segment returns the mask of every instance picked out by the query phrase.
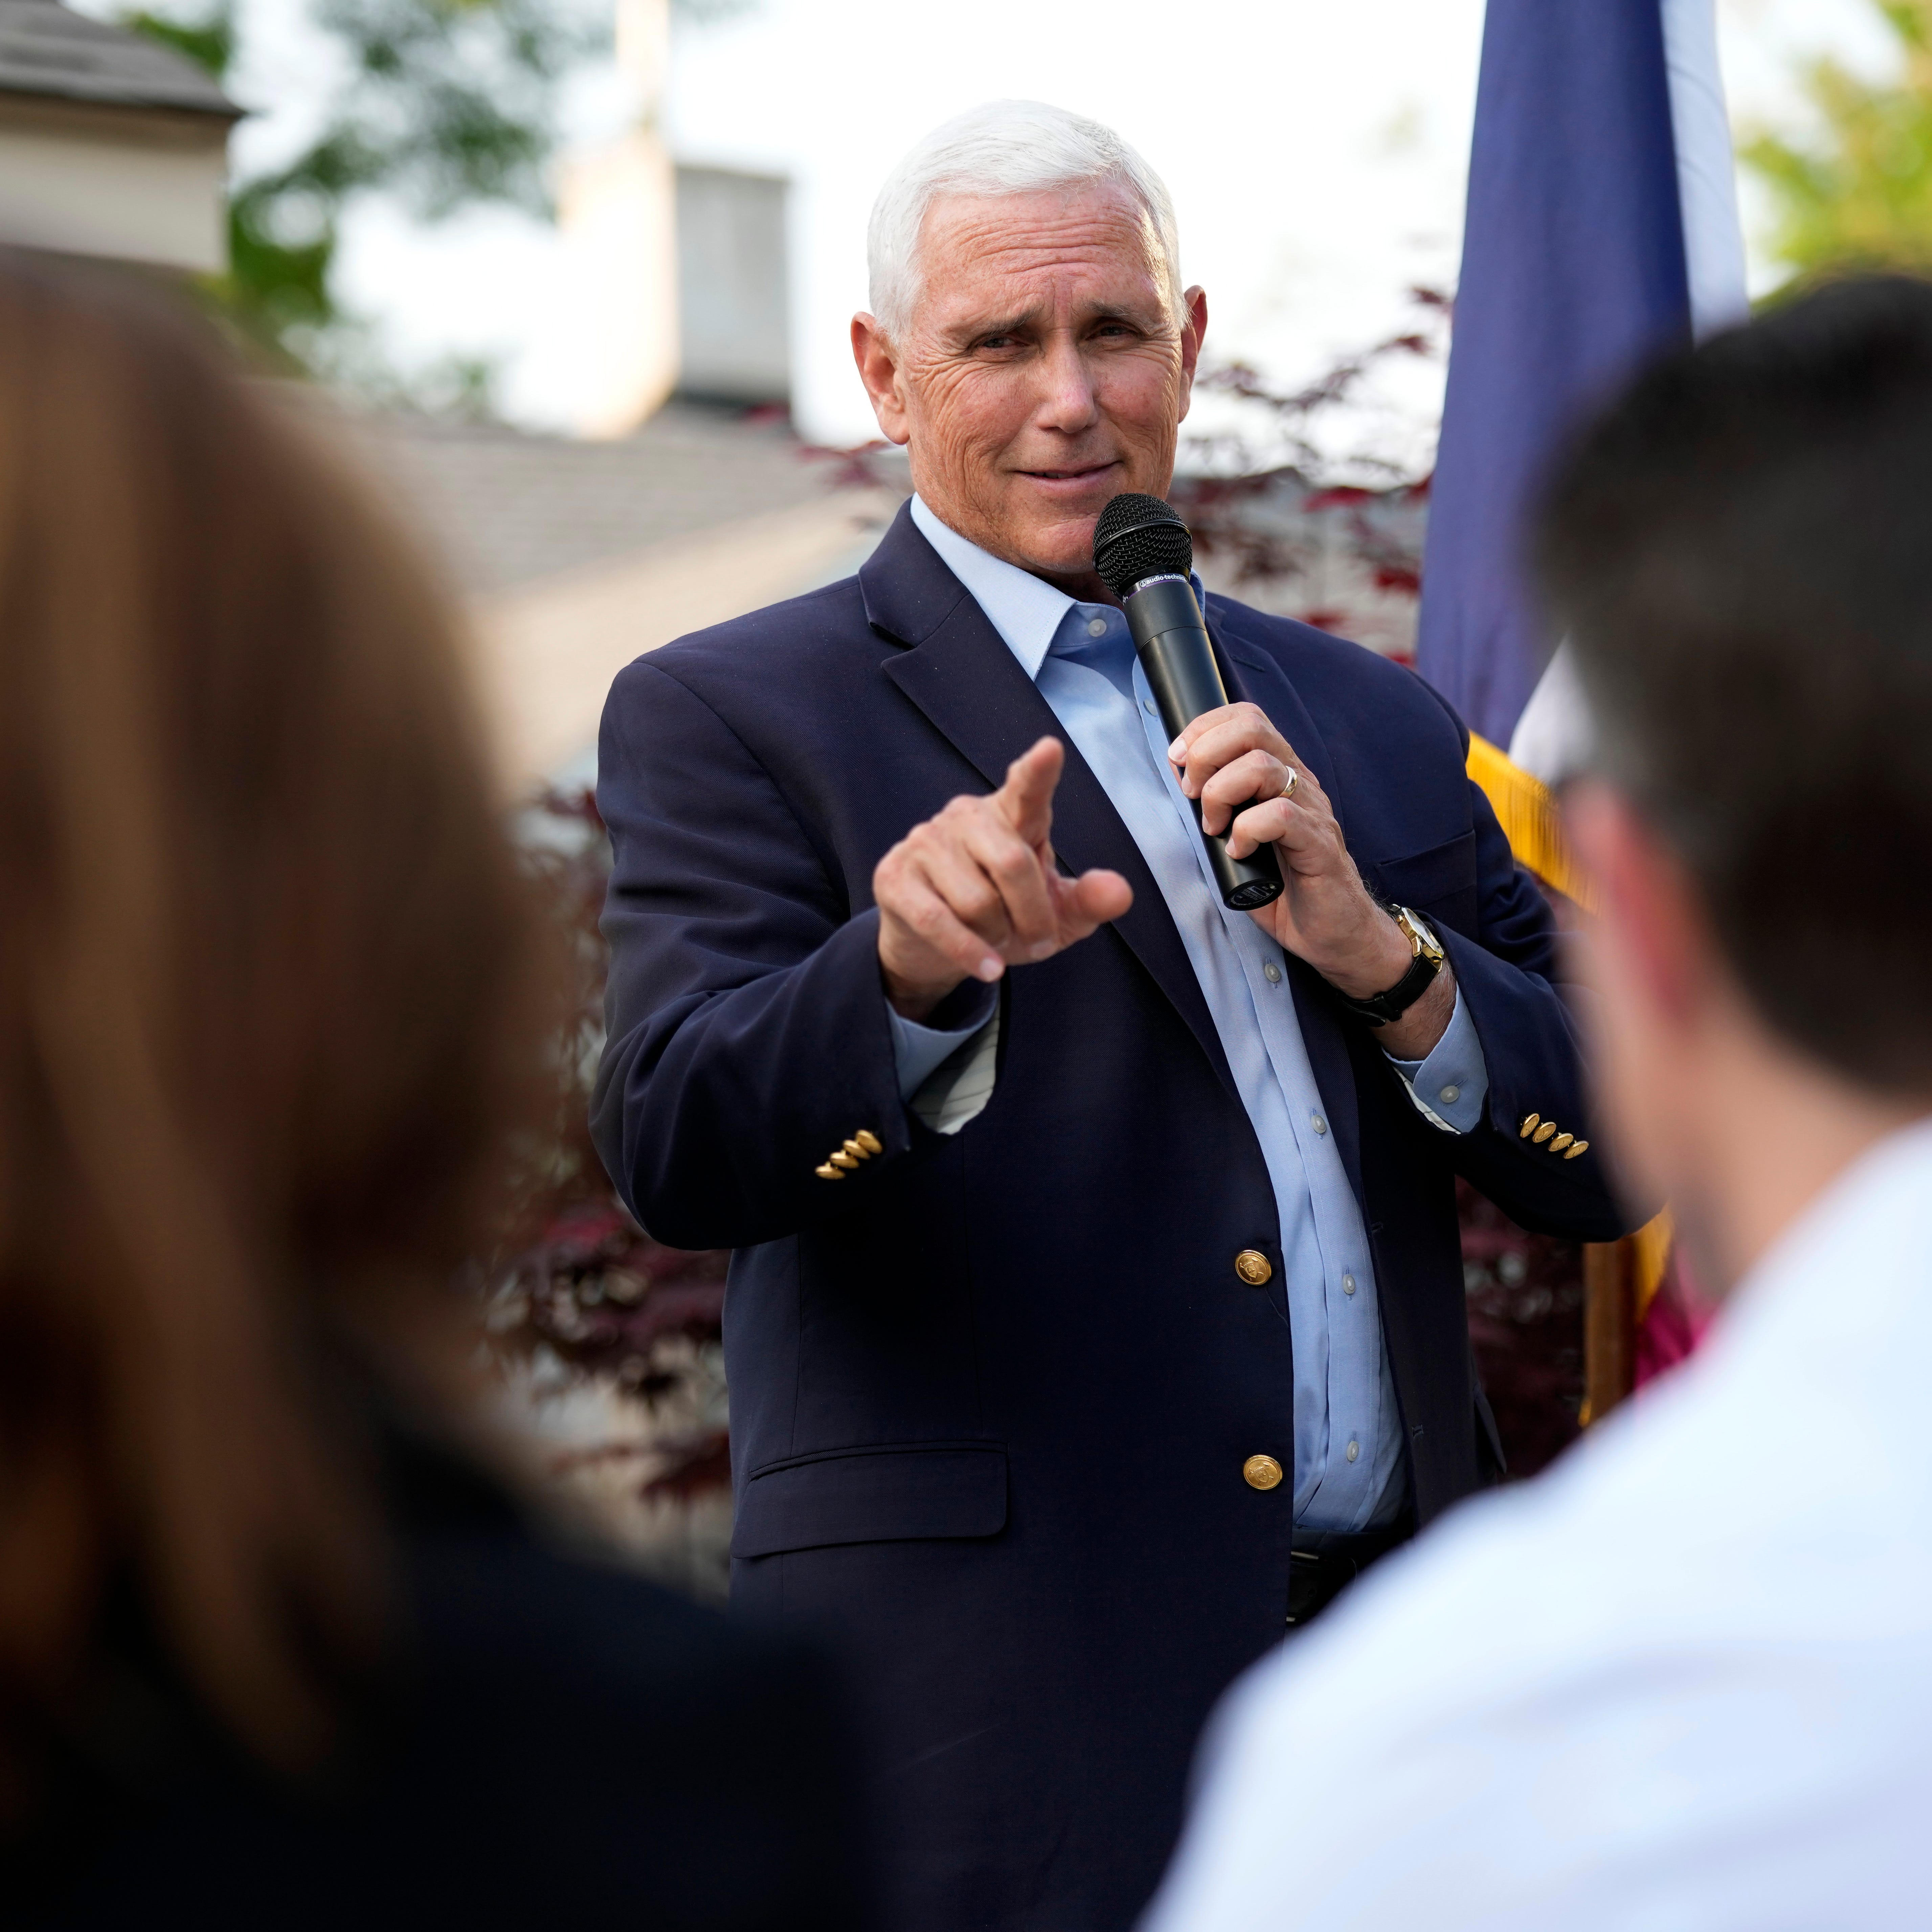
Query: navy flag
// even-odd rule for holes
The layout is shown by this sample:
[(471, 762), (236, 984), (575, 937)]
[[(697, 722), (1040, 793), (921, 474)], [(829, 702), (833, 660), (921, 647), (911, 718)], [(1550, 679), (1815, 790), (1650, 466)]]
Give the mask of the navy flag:
[(1472, 143), (1463, 255), (1424, 572), (1417, 668), (1456, 706), (1474, 730), (1546, 782), (1558, 778), (1586, 728), (1573, 681), (1540, 625), (1523, 566), (1526, 514), (1540, 477), (1570, 428), (1655, 352), (1742, 317), (1746, 306), (1730, 134), (1719, 76), (1713, 0), (1488, 0)]

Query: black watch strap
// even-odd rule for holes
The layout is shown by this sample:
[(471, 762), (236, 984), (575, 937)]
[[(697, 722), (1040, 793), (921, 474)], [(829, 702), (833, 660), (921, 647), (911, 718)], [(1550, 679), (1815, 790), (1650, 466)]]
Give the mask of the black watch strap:
[(1336, 990), (1337, 997), (1348, 1010), (1374, 1024), (1387, 1024), (1398, 1020), (1424, 994), (1439, 973), (1443, 962), (1441, 952), (1418, 949), (1406, 972), (1391, 988), (1366, 998), (1355, 998)]

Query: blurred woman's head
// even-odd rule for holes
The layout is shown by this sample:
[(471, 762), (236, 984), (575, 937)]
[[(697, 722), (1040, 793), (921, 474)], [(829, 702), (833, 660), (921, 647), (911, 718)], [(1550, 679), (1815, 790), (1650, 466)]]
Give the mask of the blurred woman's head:
[(532, 1058), (530, 928), (448, 612), (386, 520), (271, 399), (242, 382), (206, 330), (155, 297), (18, 257), (0, 256), (0, 1807), (34, 1727), (86, 1670), (106, 1591), (130, 1584), (190, 1682), (257, 1749), (296, 1759), (322, 1734), (316, 1662), (371, 1629), (378, 1589), (366, 1508), (334, 1449), (313, 1370), (317, 1330), (369, 1325), (441, 1288), (478, 1237)]

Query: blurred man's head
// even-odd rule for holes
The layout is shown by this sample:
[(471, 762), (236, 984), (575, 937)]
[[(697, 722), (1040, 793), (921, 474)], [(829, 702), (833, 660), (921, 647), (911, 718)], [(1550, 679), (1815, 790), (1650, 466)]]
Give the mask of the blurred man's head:
[(1594, 773), (1568, 800), (1572, 832), (1602, 894), (1603, 1078), (1626, 1159), (1704, 1227), (1712, 1264), (1735, 1275), (1831, 1174), (1886, 1129), (1932, 1108), (1932, 291), (1902, 279), (1832, 286), (1654, 369), (1592, 429), (1558, 477), (1542, 530), (1542, 572), (1555, 614), (1570, 636), (1600, 734)]
[(977, 109), (937, 130), (902, 161), (875, 203), (868, 240), (872, 311), (854, 318), (854, 352), (884, 434), (908, 447), (915, 488), (942, 520), (988, 550), (1036, 574), (1090, 590), (1093, 526), (1106, 501), (1123, 490), (1165, 494), (1206, 320), (1204, 296), (1180, 288), (1174, 220), (1165, 187), (1136, 152), (1105, 127), (1037, 103), (1008, 101)]

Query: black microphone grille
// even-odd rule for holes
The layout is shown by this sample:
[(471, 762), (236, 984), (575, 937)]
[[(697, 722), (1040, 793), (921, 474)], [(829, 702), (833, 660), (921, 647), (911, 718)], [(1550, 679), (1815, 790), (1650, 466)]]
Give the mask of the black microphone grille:
[(1191, 534), (1177, 512), (1163, 500), (1148, 494), (1124, 493), (1114, 496), (1103, 508), (1096, 526), (1094, 550), (1095, 569), (1117, 596), (1124, 598), (1136, 586), (1155, 574), (1188, 574), (1192, 563)]

